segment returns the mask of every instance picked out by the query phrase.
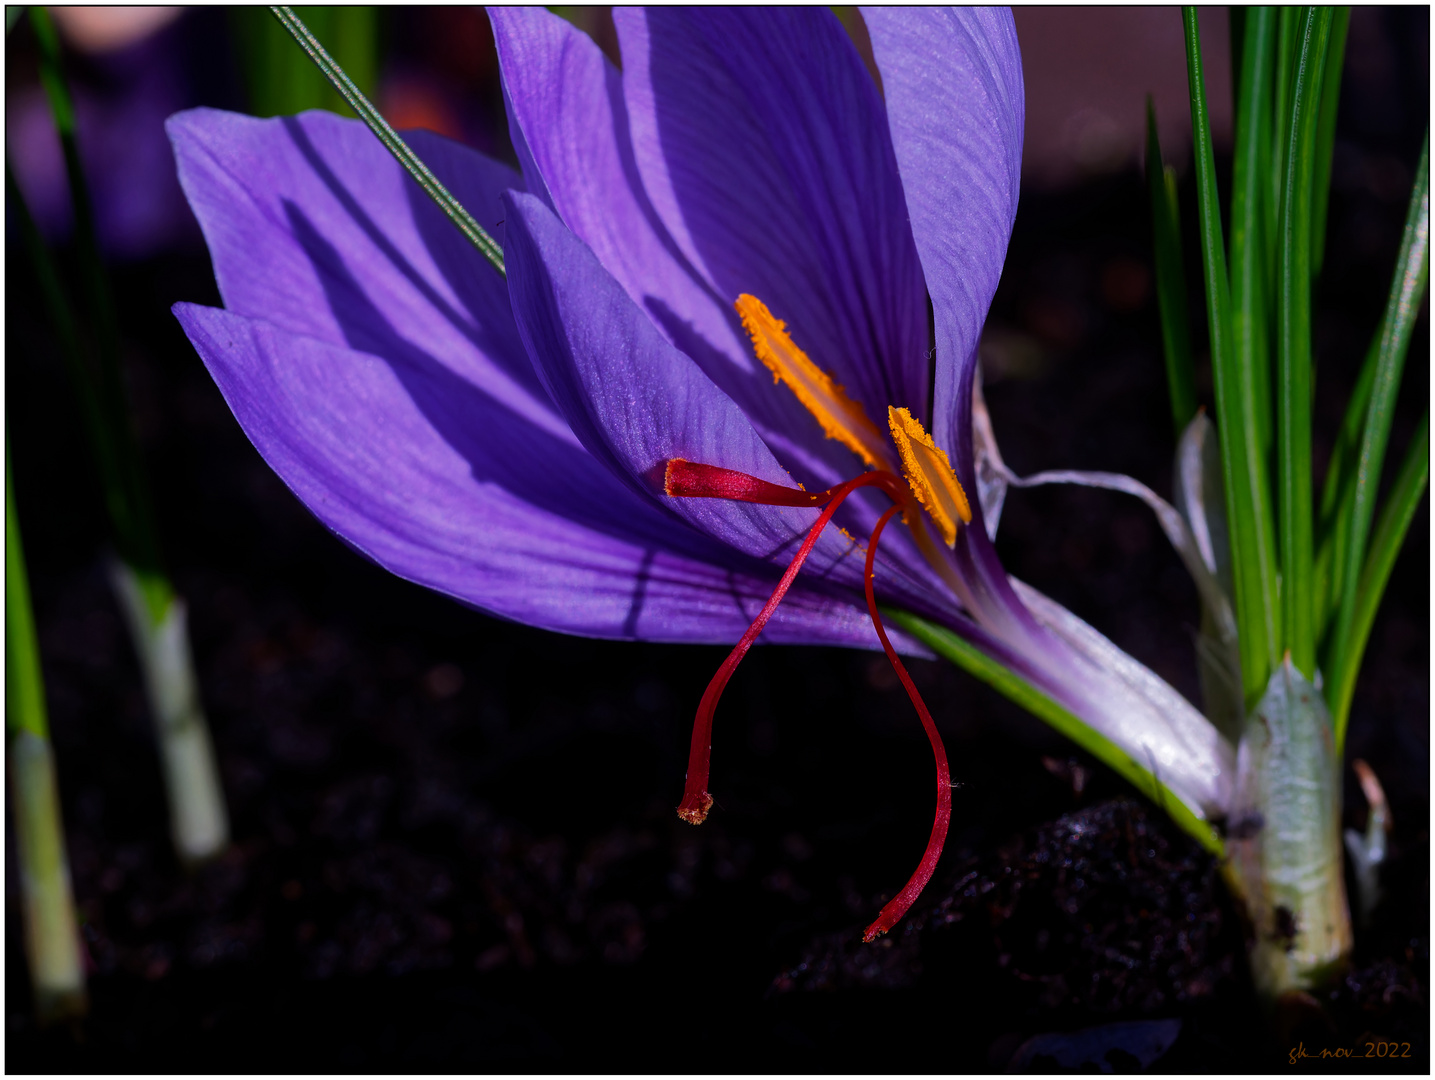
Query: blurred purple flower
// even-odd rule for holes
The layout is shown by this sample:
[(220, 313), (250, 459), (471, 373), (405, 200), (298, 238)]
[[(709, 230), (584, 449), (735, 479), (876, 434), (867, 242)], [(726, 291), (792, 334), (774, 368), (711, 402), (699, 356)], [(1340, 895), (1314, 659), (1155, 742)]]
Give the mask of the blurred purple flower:
[[(492, 11), (512, 134), (524, 175), (425, 132), (413, 133), (413, 148), (485, 226), (503, 226), (508, 282), (492, 272), (363, 127), (317, 112), (270, 122), (200, 110), (170, 120), (182, 183), (208, 240), (225, 311), (181, 304), (174, 309), (253, 444), (305, 504), (344, 541), (395, 573), (503, 617), (572, 634), (649, 640), (731, 643), (751, 623), (817, 511), (664, 494), (662, 468), (674, 458), (732, 469), (784, 487), (830, 488), (862, 472), (862, 462), (759, 364), (732, 302), (752, 293), (787, 323), (795, 342), (881, 422), (888, 406), (905, 407), (929, 429), (967, 491), (980, 493), (972, 420), (977, 341), (999, 277), (1017, 205), (1023, 118), (1022, 64), (1007, 10), (878, 9), (866, 13), (886, 104), (838, 22), (825, 9), (615, 11), (622, 72), (585, 36), (546, 11)], [(1124, 749), (1198, 814), (1218, 811), (1229, 785), (1229, 747), (1180, 695), (1077, 618), (1002, 571), (978, 505), (952, 547), (924, 553), (911, 530), (891, 530), (876, 563), (881, 600), (941, 623), (1024, 677)], [(768, 641), (876, 647), (863, 598), (863, 553), (848, 535), (828, 529), (764, 633)], [(891, 500), (862, 491), (836, 520), (866, 536)]]
[[(130, 9), (132, 28), (118, 19), (126, 9), (56, 9), (55, 17), (68, 43), (85, 53), (78, 78), (69, 80), (76, 111), (77, 143), (94, 207), (98, 240), (105, 254), (123, 259), (142, 258), (196, 237), (195, 223), (177, 182), (172, 154), (163, 127), (167, 116), (195, 100), (187, 79), (180, 40), (183, 33), (168, 9)], [(53, 241), (65, 240), (73, 225), (68, 181), (58, 135), (43, 91), (37, 86), (18, 91), (6, 101), (7, 149), (20, 187), (42, 231)]]

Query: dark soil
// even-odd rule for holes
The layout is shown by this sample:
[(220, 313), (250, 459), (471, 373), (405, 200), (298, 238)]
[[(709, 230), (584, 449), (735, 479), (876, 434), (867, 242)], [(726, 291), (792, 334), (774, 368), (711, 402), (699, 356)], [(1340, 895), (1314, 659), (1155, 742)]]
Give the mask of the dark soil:
[[(912, 671), (942, 730), (959, 787), (946, 856), (919, 907), (887, 938), (862, 946), (860, 931), (913, 869), (930, 826), (931, 757), (909, 705), (881, 656), (802, 648), (755, 650), (731, 684), (715, 733), (714, 814), (698, 829), (676, 819), (692, 710), (724, 650), (585, 641), (500, 623), (392, 578), (352, 553), (308, 516), (246, 442), (166, 308), (177, 299), (218, 303), (204, 257), (172, 254), (117, 274), (132, 391), (173, 575), (190, 605), (195, 654), (233, 819), (234, 847), (221, 861), (187, 874), (174, 861), (137, 669), (99, 562), (104, 527), (68, 390), (25, 274), (7, 275), (8, 411), (76, 892), (91, 969), (91, 1016), (71, 1029), (37, 1030), (31, 1016), (13, 861), (7, 864), (7, 1071), (998, 1071), (1007, 1066), (1250, 1072), (1289, 1067), (1291, 1054), (1408, 1045), (1410, 1058), (1359, 1061), (1359, 1067), (1429, 1070), (1429, 525), (1421, 508), (1377, 621), (1353, 713), (1350, 753), (1372, 764), (1391, 799), (1395, 827), (1382, 907), (1358, 934), (1354, 968), (1323, 1001), (1266, 1022), (1245, 973), (1241, 925), (1211, 860), (1156, 808), (1033, 719), (953, 667), (917, 660)], [(1007, 460), (1019, 473), (1056, 465), (1125, 471), (1168, 493), (1172, 441), (1150, 282), (1142, 179), (1131, 173), (1056, 195), (1027, 191), (994, 316), (988, 395)], [(1195, 592), (1145, 509), (1112, 493), (1067, 488), (1013, 493), (1002, 522), (1001, 551), (1012, 571), (1065, 603), (1193, 698)], [(1407, 194), (1387, 177), (1413, 160), (1407, 125), (1338, 149), (1330, 249), (1319, 299), (1318, 467), (1382, 304)], [(1422, 318), (1411, 353), (1390, 459), (1398, 460), (1428, 393), (1428, 325)], [(1347, 776), (1346, 824), (1363, 828), (1366, 804)], [(1353, 1064), (1313, 1057), (1301, 1069)]]

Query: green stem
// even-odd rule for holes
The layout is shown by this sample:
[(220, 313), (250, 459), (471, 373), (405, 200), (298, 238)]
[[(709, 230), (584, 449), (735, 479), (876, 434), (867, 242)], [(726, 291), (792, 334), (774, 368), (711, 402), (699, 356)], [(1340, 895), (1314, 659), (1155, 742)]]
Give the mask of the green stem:
[(502, 249), (445, 187), (387, 122), (297, 16), (289, 6), (273, 6), (273, 13), (381, 142), (467, 238), (501, 274), (506, 274)]
[(1313, 498), (1311, 470), (1311, 416), (1312, 382), (1311, 325), (1311, 188), (1314, 181), (1317, 124), (1332, 12), (1328, 7), (1304, 8), (1299, 29), (1300, 48), (1295, 74), (1281, 205), (1280, 270), (1277, 340), (1277, 471), (1284, 641), (1295, 666), (1307, 679), (1314, 679), (1316, 668), (1314, 603)]
[(25, 943), (38, 1017), (43, 1023), (85, 1013), (86, 991), (53, 759), (48, 733), (43, 682), (7, 445), (6, 471), (6, 735), (25, 930)]
[(1051, 726), (1118, 773), (1146, 797), (1165, 809), (1175, 823), (1218, 858), (1225, 852), (1222, 840), (1210, 823), (1198, 816), (1152, 774), (1149, 769), (1108, 738), (1091, 728), (1073, 713), (1018, 675), (981, 652), (950, 630), (906, 611), (883, 607), (882, 617), (901, 627), (943, 657), (986, 683)]
[[(1333, 668), (1344, 670), (1346, 655), (1353, 650), (1357, 606), (1361, 605), (1362, 566), (1403, 366), (1428, 279), (1429, 251), (1429, 150), (1427, 133), (1412, 194), (1395, 275), (1381, 327), (1369, 404), (1365, 415), (1360, 452), (1355, 465), (1354, 490), (1345, 545), (1341, 600), (1327, 658)], [(1351, 691), (1341, 680), (1332, 680), (1329, 700), (1336, 704)], [(1340, 719), (1343, 709), (1332, 707), (1332, 714)]]
[(1210, 343), (1231, 550), (1235, 605), (1239, 632), (1243, 689), (1248, 705), (1261, 697), (1278, 658), (1279, 617), (1276, 567), (1268, 479), (1260, 444), (1260, 429), (1256, 411), (1255, 372), (1241, 363), (1232, 341), (1232, 316), (1212, 141), (1205, 93), (1196, 8), (1183, 8), (1195, 150), (1195, 164)]
[(1369, 555), (1361, 574), (1357, 590), (1358, 599), (1344, 651), (1335, 657), (1328, 693), (1331, 702), (1337, 752), (1342, 753), (1356, 679), (1378, 607), (1404, 539), (1427, 486), (1429, 471), (1429, 414), (1427, 409), (1412, 441), (1372, 538)]
[(1147, 95), (1147, 141), (1146, 168), (1152, 219), (1157, 294), (1166, 365), (1167, 380), (1175, 434), (1178, 440), (1194, 416), (1197, 408), (1185, 279), (1179, 229), (1179, 212), (1173, 174), (1163, 166), (1153, 100)]

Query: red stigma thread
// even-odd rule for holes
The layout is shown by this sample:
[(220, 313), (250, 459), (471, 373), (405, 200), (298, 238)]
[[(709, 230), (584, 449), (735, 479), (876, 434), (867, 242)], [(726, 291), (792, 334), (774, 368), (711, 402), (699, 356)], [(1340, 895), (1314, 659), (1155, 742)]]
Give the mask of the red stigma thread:
[(927, 847), (917, 869), (901, 892), (884, 906), (877, 919), (865, 931), (863, 940), (868, 943), (886, 933), (905, 915), (932, 877), (939, 860), (951, 819), (951, 786), (948, 762), (940, 735), (924, 702), (891, 644), (878, 612), (875, 599), (873, 576), (875, 556), (880, 536), (887, 523), (902, 507), (895, 504), (880, 518), (871, 535), (864, 571), (864, 586), (869, 613), (885, 652), (918, 714), (933, 750), (937, 772), (937, 807), (932, 830)]
[(779, 605), (827, 524), (848, 495), (862, 486), (879, 486), (895, 501), (872, 530), (864, 568), (864, 586), (869, 613), (884, 650), (919, 715), (933, 749), (937, 768), (937, 808), (931, 836), (920, 864), (903, 890), (884, 907), (863, 935), (868, 943), (891, 929), (910, 908), (934, 874), (951, 819), (951, 784), (945, 749), (929, 711), (890, 642), (877, 609), (873, 580), (876, 550), (882, 532), (893, 516), (910, 508), (909, 491), (895, 475), (878, 469), (826, 491), (813, 493), (777, 486), (740, 472), (673, 459), (667, 464), (664, 489), (672, 496), (724, 498), (771, 505), (825, 506), (767, 602), (709, 683), (695, 717), (684, 797), (676, 812), (683, 820), (700, 825), (712, 807), (713, 799), (706, 789), (710, 770), (711, 734), (715, 708), (732, 674)]

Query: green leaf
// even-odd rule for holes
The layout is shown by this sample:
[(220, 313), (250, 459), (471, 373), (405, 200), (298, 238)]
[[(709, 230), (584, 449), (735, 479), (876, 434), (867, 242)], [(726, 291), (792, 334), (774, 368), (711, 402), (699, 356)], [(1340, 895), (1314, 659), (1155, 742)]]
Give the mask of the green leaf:
[(445, 187), (387, 122), (364, 94), (292, 10), (286, 6), (277, 6), (270, 9), (283, 26), (382, 143), (463, 234), (501, 275), (505, 273), (502, 249)]
[(1233, 343), (1231, 300), (1227, 272), (1214, 158), (1202, 68), (1197, 9), (1183, 8), (1195, 152), (1195, 167), (1212, 364), (1231, 548), (1235, 606), (1239, 633), (1242, 678), (1247, 702), (1260, 696), (1278, 659), (1277, 645), (1280, 637), (1276, 566), (1269, 482), (1261, 446), (1254, 370), (1241, 362)]
[(1270, 168), (1267, 209), (1268, 271), (1274, 297), (1278, 270), (1280, 229), (1285, 161), (1289, 143), (1293, 85), (1299, 45), (1297, 30), (1303, 9), (1296, 6), (1277, 7), (1278, 19), (1271, 139)]
[(1351, 396), (1327, 466), (1318, 515), (1318, 542), (1315, 567), (1314, 598), (1317, 642), (1324, 642), (1343, 591), (1343, 579), (1357, 476), (1352, 466), (1360, 442), (1378, 363), (1380, 335), (1378, 333), (1367, 354)]
[(1347, 34), (1350, 16), (1350, 6), (1342, 6), (1335, 9), (1326, 61), (1316, 147), (1316, 173), (1313, 192), (1312, 227), (1312, 270), (1318, 276), (1323, 264), (1335, 133)]
[(6, 593), (6, 734), (12, 737), (23, 731), (48, 740), (48, 726), (43, 681), (15, 497), (10, 453), (7, 439), (6, 456)]
[(1148, 94), (1146, 169), (1152, 219), (1156, 285), (1174, 430), (1178, 439), (1196, 413), (1196, 395), (1187, 306), (1187, 291), (1180, 240), (1179, 209), (1175, 195), (1174, 174), (1163, 167), (1153, 101)]
[(1270, 451), (1273, 426), (1271, 399), (1270, 350), (1265, 225), (1266, 209), (1265, 192), (1269, 162), (1272, 81), (1274, 72), (1276, 15), (1270, 7), (1249, 8), (1244, 21), (1245, 35), (1237, 110), (1231, 213), (1230, 261), (1233, 329), (1233, 343), (1239, 368), (1249, 372), (1258, 442), (1263, 462)]
[(1428, 281), (1429, 255), (1429, 154), (1428, 131), (1413, 189), (1398, 261), (1378, 340), (1370, 399), (1363, 422), (1360, 452), (1354, 467), (1353, 494), (1341, 581), (1341, 599), (1327, 657), (1328, 667), (1346, 673), (1331, 681), (1329, 701), (1337, 704), (1350, 693), (1355, 670), (1348, 670), (1347, 656), (1354, 648), (1357, 610), (1365, 600), (1361, 597), (1363, 560), (1404, 362)]
[(986, 683), (1057, 730), (1118, 773), (1144, 795), (1162, 807), (1181, 828), (1219, 858), (1224, 852), (1223, 842), (1211, 824), (1199, 817), (1157, 779), (1146, 765), (1136, 760), (1109, 739), (1087, 725), (1074, 714), (1018, 675), (983, 653), (948, 629), (905, 611), (883, 607), (882, 616), (901, 627), (943, 657)]
[[(94, 362), (69, 362), (93, 444), (103, 456), (97, 462), (116, 545), (145, 582), (146, 599), (156, 620), (162, 618), (173, 598), (173, 589), (163, 574), (146, 481), (131, 424), (122, 377), (118, 325), (108, 275), (99, 251), (91, 202), (76, 139), (73, 102), (61, 66), (59, 38), (45, 7), (30, 7), (30, 16), (40, 47), (40, 72), (62, 146), (75, 224), (78, 255), (87, 302), (78, 320), (61, 293), (45, 285), (45, 277), (58, 281), (51, 268), (48, 275), (42, 265), (49, 261), (43, 243), (32, 228), (26, 238), (64, 351), (71, 349), (77, 328), (86, 327)], [(8, 193), (18, 207), (25, 205), (12, 182)]]
[(1299, 27), (1299, 52), (1294, 74), (1289, 140), (1283, 162), (1277, 331), (1277, 497), (1282, 582), (1283, 640), (1294, 665), (1308, 679), (1314, 679), (1316, 668), (1314, 586), (1313, 495), (1311, 469), (1312, 358), (1311, 349), (1311, 191), (1314, 180), (1317, 127), (1332, 13), (1330, 8), (1304, 8)]
[(44, 686), (14, 491), (11, 457), (7, 440), (5, 468), (6, 476), (6, 739), (20, 890), (26, 931), (25, 942), (36, 1009), (43, 1021), (85, 1012), (84, 972), (79, 946), (52, 752), (49, 741)]
[[(239, 7), (230, 9), (252, 111), (259, 116), (291, 115), (319, 107), (351, 116), (358, 115), (330, 83), (322, 71), (295, 49), (291, 37), (264, 7)], [(377, 86), (378, 56), (377, 9), (371, 6), (298, 7), (296, 11), (315, 35), (329, 42), (334, 57), (362, 92), (372, 96)]]
[(1344, 651), (1334, 658), (1327, 695), (1332, 707), (1337, 750), (1342, 751), (1356, 679), (1378, 607), (1406, 534), (1427, 487), (1429, 471), (1429, 409), (1423, 415), (1376, 528), (1356, 592), (1358, 599)]

